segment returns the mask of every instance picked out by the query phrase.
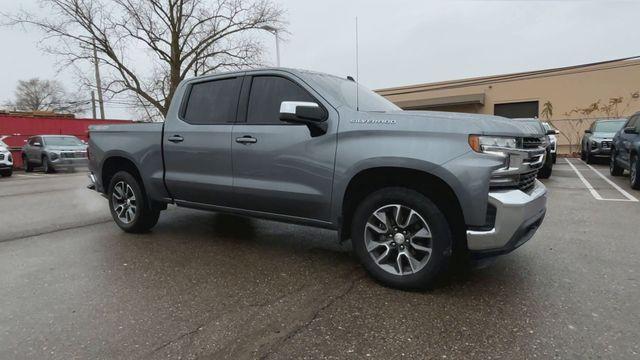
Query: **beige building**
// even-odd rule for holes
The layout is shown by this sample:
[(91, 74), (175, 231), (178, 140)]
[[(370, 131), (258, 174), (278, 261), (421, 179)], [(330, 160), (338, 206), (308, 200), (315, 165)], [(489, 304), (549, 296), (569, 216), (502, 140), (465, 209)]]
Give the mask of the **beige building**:
[(640, 59), (634, 58), (552, 69), (423, 84), (405, 86), (378, 90), (378, 92), (402, 108), (409, 110), (429, 110), (492, 114), (513, 118), (518, 117), (537, 117), (548, 121), (562, 133), (558, 137), (561, 153), (576, 152), (584, 130), (588, 128), (594, 119), (626, 117), (640, 110)]

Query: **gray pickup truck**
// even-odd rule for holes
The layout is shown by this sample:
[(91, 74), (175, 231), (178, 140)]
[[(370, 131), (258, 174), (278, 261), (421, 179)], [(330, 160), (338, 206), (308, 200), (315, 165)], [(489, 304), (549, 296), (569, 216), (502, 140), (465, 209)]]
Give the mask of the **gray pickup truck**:
[(145, 232), (154, 226), (166, 204), (277, 220), (337, 230), (340, 240), (352, 239), (354, 252), (368, 272), (382, 284), (403, 289), (428, 287), (446, 269), (453, 254), (467, 254), (480, 259), (508, 253), (531, 238), (544, 219), (548, 191), (535, 177), (544, 162), (545, 152), (540, 135), (501, 117), (452, 113), (403, 111), (382, 97), (351, 80), (314, 72), (284, 69), (265, 69), (201, 77), (183, 81), (176, 91), (164, 123), (91, 126), (89, 147), (91, 187), (106, 196), (115, 223), (126, 232)]

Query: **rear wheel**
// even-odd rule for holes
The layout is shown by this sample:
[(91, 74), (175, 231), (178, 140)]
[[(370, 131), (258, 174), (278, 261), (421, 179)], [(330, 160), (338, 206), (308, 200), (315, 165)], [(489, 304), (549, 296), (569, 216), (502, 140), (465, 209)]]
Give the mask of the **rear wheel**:
[(449, 225), (444, 214), (432, 201), (419, 192), (407, 188), (389, 187), (376, 191), (365, 198), (359, 205), (354, 215), (351, 229), (353, 250), (367, 271), (374, 279), (387, 286), (403, 289), (420, 289), (432, 286), (437, 278), (447, 266), (451, 255), (452, 237)]
[(152, 208), (140, 184), (136, 178), (127, 172), (121, 171), (114, 175), (110, 182), (108, 194), (110, 211), (114, 220), (119, 227), (126, 232), (133, 233), (141, 233), (149, 231), (152, 227), (156, 225), (159, 218), (160, 210)]
[(609, 168), (610, 166), (610, 174), (613, 176), (621, 176), (623, 173), (624, 169), (618, 165), (617, 166), (616, 159), (616, 154), (614, 149), (611, 150), (611, 151)]
[(631, 186), (633, 189), (640, 190), (640, 157), (634, 156), (631, 158), (630, 165), (630, 180)]
[(23, 155), (22, 158), (24, 168), (25, 172), (31, 172), (33, 171), (33, 167), (31, 163), (30, 163), (25, 155)]

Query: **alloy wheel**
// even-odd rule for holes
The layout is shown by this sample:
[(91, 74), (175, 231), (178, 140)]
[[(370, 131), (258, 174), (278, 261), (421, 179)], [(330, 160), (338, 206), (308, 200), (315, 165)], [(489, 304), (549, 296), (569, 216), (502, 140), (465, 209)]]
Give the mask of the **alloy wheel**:
[(137, 204), (135, 194), (131, 186), (124, 181), (120, 181), (113, 187), (112, 198), (112, 205), (115, 213), (119, 220), (124, 223), (127, 224), (131, 223), (135, 218), (137, 209)]
[(406, 206), (397, 204), (390, 204), (379, 208), (372, 213), (365, 225), (364, 236), (366, 249), (373, 260), (379, 267), (389, 273), (402, 276), (417, 273), (429, 262), (433, 248), (432, 234), (427, 222), (418, 212)]

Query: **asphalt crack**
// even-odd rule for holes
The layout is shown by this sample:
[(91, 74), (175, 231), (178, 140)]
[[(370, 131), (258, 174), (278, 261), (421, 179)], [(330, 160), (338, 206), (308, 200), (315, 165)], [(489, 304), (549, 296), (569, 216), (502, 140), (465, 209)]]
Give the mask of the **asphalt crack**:
[(355, 287), (358, 281), (364, 278), (365, 274), (360, 274), (347, 283), (344, 290), (335, 296), (329, 298), (327, 302), (313, 312), (311, 318), (300, 325), (292, 329), (279, 341), (271, 346), (266, 353), (259, 357), (261, 360), (268, 358), (275, 353), (275, 349), (281, 348), (287, 342), (306, 329), (318, 319), (321, 313), (341, 300), (348, 296)]

